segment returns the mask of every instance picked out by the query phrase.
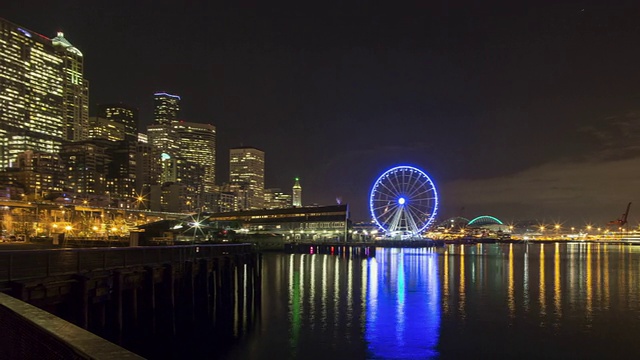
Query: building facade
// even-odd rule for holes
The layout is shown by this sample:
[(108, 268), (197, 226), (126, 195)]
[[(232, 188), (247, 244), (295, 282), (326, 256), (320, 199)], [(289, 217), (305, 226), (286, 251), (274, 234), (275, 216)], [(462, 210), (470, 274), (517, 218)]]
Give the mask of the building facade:
[(265, 157), (265, 152), (253, 147), (238, 147), (230, 149), (230, 179), (229, 184), (232, 191), (238, 194), (238, 199), (240, 199), (240, 210), (264, 209), (264, 179)]
[(97, 117), (110, 121), (117, 127), (122, 127), (124, 134), (122, 141), (126, 139), (133, 142), (137, 141), (139, 124), (138, 113), (138, 109), (134, 107), (125, 104), (117, 103), (115, 104), (101, 104), (97, 106)]
[(166, 93), (164, 92), (159, 92), (154, 94), (154, 124), (163, 125), (170, 125), (172, 121), (177, 121), (178, 119), (180, 108), (180, 96)]
[(84, 141), (67, 143), (63, 146), (60, 156), (65, 164), (65, 180), (66, 190), (74, 193), (76, 197), (82, 198), (97, 195), (103, 195), (107, 193), (107, 179), (109, 170), (109, 166), (112, 160), (109, 151), (111, 142), (99, 139), (93, 139)]
[(67, 40), (62, 32), (58, 32), (56, 37), (51, 40), (57, 54), (63, 61), (63, 116), (65, 125), (66, 141), (81, 141), (87, 139), (89, 126), (89, 83), (84, 77), (84, 61), (83, 54)]
[(22, 187), (27, 198), (31, 200), (39, 200), (54, 197), (64, 189), (64, 181), (63, 177), (64, 165), (58, 154), (36, 152), (28, 150), (23, 153), (18, 155), (17, 161), (13, 163), (13, 167), (8, 169), (8, 175), (18, 184)]
[(290, 208), (292, 205), (292, 196), (283, 192), (278, 188), (268, 188), (270, 189), (265, 189), (264, 206), (265, 209), (279, 209)]
[[(202, 168), (202, 182), (201, 191), (206, 192), (213, 192), (215, 187), (216, 151), (216, 130), (215, 126), (208, 124), (180, 121), (172, 123), (172, 127), (177, 136), (179, 144), (179, 157), (187, 162), (197, 164)], [(186, 175), (179, 174), (180, 177), (186, 177)], [(179, 173), (184, 172), (179, 170)]]
[(2, 56), (0, 63), (0, 168), (4, 169), (10, 166), (11, 162), (16, 161), (18, 154), (31, 150), (48, 153), (59, 153), (62, 142), (67, 138), (66, 130), (65, 91), (65, 60), (58, 52), (50, 39), (0, 18), (0, 52)]

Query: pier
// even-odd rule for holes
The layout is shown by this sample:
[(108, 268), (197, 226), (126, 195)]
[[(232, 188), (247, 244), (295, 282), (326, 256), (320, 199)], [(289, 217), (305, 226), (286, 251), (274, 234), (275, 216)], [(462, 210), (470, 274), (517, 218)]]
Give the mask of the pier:
[(232, 244), (228, 245), (197, 245), (175, 246), (0, 251), (0, 290), (22, 301), (47, 311), (82, 328), (122, 346), (135, 342), (137, 338), (152, 334), (176, 332), (176, 328), (187, 328), (199, 321), (219, 322), (225, 324), (230, 332), (241, 333), (249, 327), (260, 307), (261, 257), (250, 244)]

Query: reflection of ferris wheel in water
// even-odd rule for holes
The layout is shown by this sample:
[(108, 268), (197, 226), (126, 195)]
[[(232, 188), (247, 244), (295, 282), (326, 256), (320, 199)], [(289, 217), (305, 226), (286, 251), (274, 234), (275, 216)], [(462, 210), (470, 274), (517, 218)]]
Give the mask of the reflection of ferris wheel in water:
[(433, 221), (437, 212), (438, 202), (437, 192), (434, 184), (424, 172), (414, 167), (408, 166), (399, 166), (390, 169), (381, 175), (373, 185), (370, 196), (370, 209), (372, 217), (379, 227), (385, 230), (387, 236), (415, 237), (429, 226)]

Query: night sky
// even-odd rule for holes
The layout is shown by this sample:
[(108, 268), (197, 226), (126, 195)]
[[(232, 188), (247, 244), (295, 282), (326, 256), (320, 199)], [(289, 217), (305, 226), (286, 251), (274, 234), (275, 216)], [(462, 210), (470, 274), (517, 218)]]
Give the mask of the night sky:
[(218, 129), (217, 183), (228, 180), (228, 148), (236, 146), (255, 146), (266, 151), (266, 186), (290, 191), (295, 176), (301, 177), (304, 203), (334, 204), (337, 197), (350, 204), (354, 220), (368, 220), (367, 197), (374, 180), (389, 167), (403, 163), (423, 168), (436, 183), (441, 197), (440, 217), (493, 215), (506, 221), (529, 219), (564, 222), (567, 226), (580, 226), (588, 222), (598, 225), (619, 217), (630, 200), (638, 206), (631, 209), (630, 222), (635, 226), (640, 218), (640, 5), (638, 1), (598, 1), (448, 1), (384, 2), (375, 6), (365, 2), (301, 2), (285, 4), (242, 0), (229, 7), (216, 1), (37, 1), (2, 4), (0, 16), (51, 38), (58, 29), (85, 54), (85, 76), (90, 82), (90, 104), (120, 101), (139, 107), (143, 130), (152, 120), (152, 93), (164, 90), (182, 96), (182, 120), (213, 123)]

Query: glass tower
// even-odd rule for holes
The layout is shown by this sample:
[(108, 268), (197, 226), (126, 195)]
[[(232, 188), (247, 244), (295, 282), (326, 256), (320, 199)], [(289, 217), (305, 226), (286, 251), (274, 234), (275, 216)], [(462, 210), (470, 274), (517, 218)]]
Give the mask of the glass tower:
[(177, 121), (180, 109), (180, 96), (170, 94), (163, 92), (159, 92), (154, 94), (154, 123), (162, 125), (170, 125), (172, 121)]
[(17, 159), (17, 155), (27, 150), (49, 153), (59, 153), (62, 142), (66, 139), (65, 125), (66, 121), (64, 108), (65, 96), (65, 59), (59, 55), (50, 39), (0, 18), (0, 53), (2, 54), (0, 64), (0, 168), (4, 169)]
[(232, 190), (238, 194), (238, 198), (242, 199), (240, 206), (241, 210), (260, 209), (264, 209), (264, 175), (265, 153), (257, 148), (249, 147), (240, 147), (230, 149), (230, 184)]
[[(216, 163), (215, 159), (216, 153), (216, 127), (210, 124), (206, 124), (181, 121), (173, 123), (173, 129), (177, 135), (179, 143), (179, 156), (186, 161), (200, 165), (203, 171), (200, 189), (206, 192), (210, 192), (214, 191), (215, 185), (215, 167)], [(179, 176), (182, 178), (187, 176)]]

